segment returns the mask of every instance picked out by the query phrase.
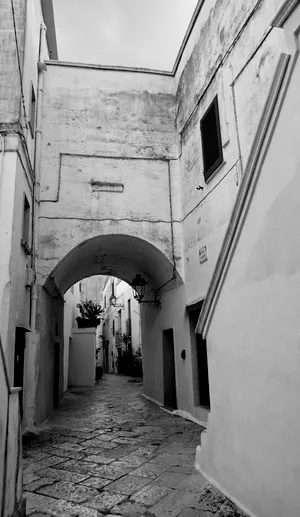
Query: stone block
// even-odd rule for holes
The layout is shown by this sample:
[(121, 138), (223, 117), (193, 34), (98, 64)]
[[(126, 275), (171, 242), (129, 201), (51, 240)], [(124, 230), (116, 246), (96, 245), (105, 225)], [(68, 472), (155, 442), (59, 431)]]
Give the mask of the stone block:
[(101, 512), (106, 512), (111, 508), (117, 505), (122, 501), (126, 499), (126, 496), (119, 494), (104, 492), (100, 494), (99, 494), (88, 501), (86, 504), (89, 508), (95, 509)]
[(135, 501), (135, 502), (145, 506), (152, 506), (156, 504), (160, 500), (170, 493), (172, 490), (163, 486), (157, 485), (147, 485), (141, 490), (135, 494), (131, 496), (131, 500)]
[(81, 484), (82, 484), (89, 487), (93, 487), (99, 489), (100, 489), (112, 482), (110, 481), (112, 480), (103, 478), (97, 477), (90, 477), (81, 482)]
[(151, 509), (151, 514), (157, 517), (176, 517), (182, 510), (190, 505), (194, 499), (195, 495), (188, 491), (180, 490), (174, 490), (162, 499), (155, 505)]
[(120, 462), (115, 462), (113, 463), (108, 465), (104, 465), (101, 467), (97, 466), (93, 471), (95, 476), (96, 475), (113, 480), (115, 480), (127, 474), (131, 471), (131, 467), (128, 467), (127, 465)]
[(114, 512), (119, 515), (125, 515), (131, 517), (138, 517), (142, 515), (147, 511), (146, 507), (140, 505), (133, 502), (124, 502), (117, 506), (113, 508), (112, 507), (112, 512)]
[(66, 481), (74, 483), (78, 483), (84, 481), (88, 476), (89, 478), (89, 474), (82, 474), (74, 472), (66, 471), (68, 470), (57, 469), (49, 467), (50, 468), (48, 468), (38, 472), (42, 476), (51, 478), (54, 480), (59, 480)]
[(148, 483), (148, 479), (142, 477), (127, 475), (109, 484), (104, 490), (115, 492), (126, 495), (130, 495), (140, 490), (144, 486)]
[(168, 469), (169, 465), (168, 464), (158, 463), (154, 463), (154, 459), (153, 461), (146, 463), (137, 469), (133, 471), (132, 470), (132, 475), (145, 477), (150, 479), (154, 479), (158, 477), (161, 474)]
[(96, 495), (97, 495), (98, 491), (96, 489), (87, 487), (83, 485), (73, 484), (75, 483), (61, 482), (59, 481), (49, 486), (39, 489), (39, 493), (45, 495), (59, 499), (64, 499), (71, 502), (80, 503), (86, 502), (87, 500)]

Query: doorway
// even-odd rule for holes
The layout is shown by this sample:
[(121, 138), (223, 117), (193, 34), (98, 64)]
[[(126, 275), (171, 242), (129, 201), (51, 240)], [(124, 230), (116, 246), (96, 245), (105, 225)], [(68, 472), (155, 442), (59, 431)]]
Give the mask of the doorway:
[(57, 341), (54, 344), (54, 374), (53, 395), (53, 409), (57, 409), (59, 405), (59, 400), (60, 398), (59, 393), (60, 361), (60, 345)]
[(201, 306), (200, 308), (188, 311), (190, 328), (191, 344), (191, 349), (193, 372), (194, 396), (194, 402), (195, 406), (201, 406), (210, 409), (210, 397), (209, 382), (208, 369), (207, 348), (207, 344), (200, 334), (195, 334), (196, 327), (201, 310)]
[(23, 414), (23, 398), (24, 376), (24, 361), (26, 341), (25, 333), (25, 329), (21, 327), (16, 327), (15, 342), (14, 368), (14, 387), (21, 387), (22, 389), (19, 394), (20, 414), (22, 420)]
[(173, 329), (168, 329), (163, 331), (163, 375), (164, 397), (164, 406), (167, 408), (172, 410), (177, 409), (177, 403), (176, 380), (175, 364), (174, 343), (174, 333)]

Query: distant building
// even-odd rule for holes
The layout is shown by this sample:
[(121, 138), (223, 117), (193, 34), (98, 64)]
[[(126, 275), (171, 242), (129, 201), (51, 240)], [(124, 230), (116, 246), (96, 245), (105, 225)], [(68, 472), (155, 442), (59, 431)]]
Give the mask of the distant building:
[(129, 347), (134, 354), (142, 354), (142, 348), (140, 313), (140, 308), (139, 304), (133, 295), (132, 288), (125, 282), (114, 277), (108, 277), (104, 286), (102, 296), (102, 303), (105, 311), (101, 329), (102, 341), (102, 357), (104, 372), (109, 373), (118, 373), (118, 361), (121, 360), (123, 352)]

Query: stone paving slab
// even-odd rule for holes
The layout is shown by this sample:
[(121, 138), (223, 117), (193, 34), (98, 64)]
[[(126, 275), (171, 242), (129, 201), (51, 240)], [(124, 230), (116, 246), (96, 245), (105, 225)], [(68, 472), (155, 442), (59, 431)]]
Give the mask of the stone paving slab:
[(154, 506), (158, 501), (162, 499), (173, 491), (171, 489), (160, 485), (156, 479), (157, 484), (152, 486), (148, 485), (138, 492), (134, 494), (131, 498), (134, 502), (141, 504), (147, 507)]
[(141, 477), (126, 475), (115, 481), (106, 486), (104, 490), (115, 492), (126, 495), (130, 495), (135, 493), (148, 483), (148, 479)]
[(89, 500), (86, 504), (89, 508), (95, 509), (101, 512), (105, 512), (111, 508), (115, 506), (122, 501), (126, 499), (126, 496), (124, 495), (112, 493), (103, 492)]
[(82, 503), (87, 501), (98, 494), (97, 489), (93, 488), (85, 487), (87, 486), (67, 482), (55, 481), (55, 483), (45, 487), (40, 488), (36, 491), (41, 494), (59, 499), (64, 499), (71, 502)]
[(194, 469), (195, 448), (200, 442), (201, 427), (164, 411), (141, 396), (143, 385), (129, 382), (126, 376), (105, 375), (93, 388), (82, 388), (68, 391), (62, 405), (40, 429), (36, 436), (32, 435), (24, 440), (25, 467), (24, 471), (25, 493), (27, 500), (27, 516), (42, 517), (123, 517), (243, 517), (242, 513)]

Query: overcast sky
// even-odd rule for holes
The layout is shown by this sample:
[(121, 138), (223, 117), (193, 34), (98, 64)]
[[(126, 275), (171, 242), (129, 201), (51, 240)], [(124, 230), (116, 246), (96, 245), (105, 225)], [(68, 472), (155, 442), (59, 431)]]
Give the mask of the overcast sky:
[(165, 70), (171, 70), (181, 43), (198, 0), (54, 0), (54, 10), (57, 34), (59, 59), (65, 61), (112, 65), (135, 66)]

